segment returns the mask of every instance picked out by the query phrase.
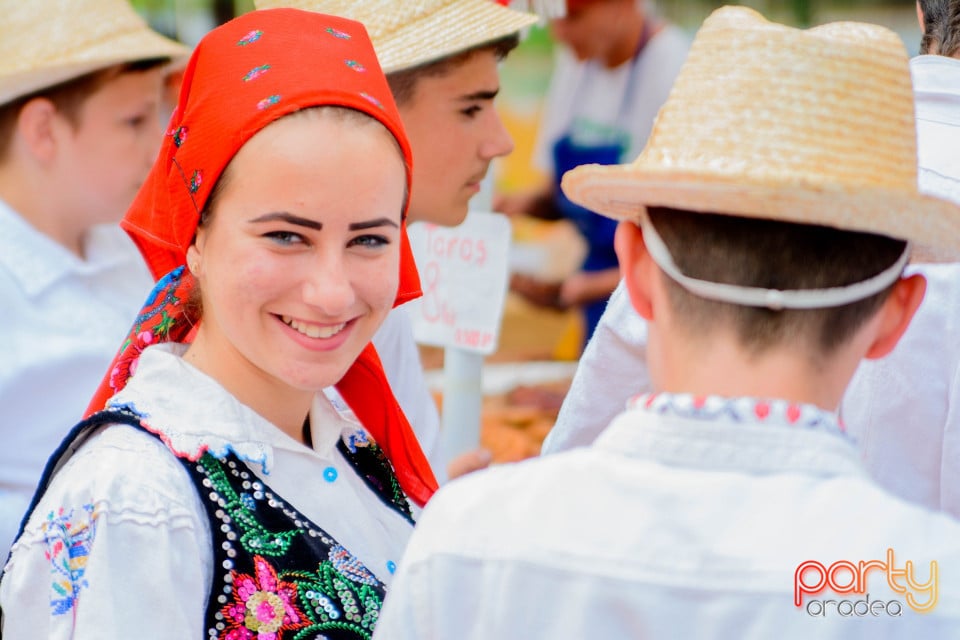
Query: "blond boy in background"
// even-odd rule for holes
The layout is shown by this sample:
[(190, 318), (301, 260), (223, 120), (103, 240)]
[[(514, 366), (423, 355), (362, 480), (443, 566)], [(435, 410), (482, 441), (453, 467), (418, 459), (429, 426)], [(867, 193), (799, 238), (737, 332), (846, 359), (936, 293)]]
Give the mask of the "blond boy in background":
[(46, 461), (67, 431), (81, 416), (135, 315), (152, 280), (135, 247), (117, 226), (155, 158), (163, 133), (159, 115), (164, 66), (187, 55), (187, 48), (152, 31), (125, 0), (0, 0), (0, 211), (0, 435), (0, 553), (4, 558)]

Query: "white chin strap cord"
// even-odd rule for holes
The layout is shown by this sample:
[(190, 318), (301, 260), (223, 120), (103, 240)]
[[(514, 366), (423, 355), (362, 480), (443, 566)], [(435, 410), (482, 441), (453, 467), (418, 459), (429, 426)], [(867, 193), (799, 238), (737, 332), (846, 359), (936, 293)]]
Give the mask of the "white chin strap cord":
[(644, 241), (649, 255), (665, 274), (686, 290), (701, 298), (747, 306), (768, 308), (772, 310), (791, 309), (815, 309), (836, 307), (867, 298), (889, 287), (900, 277), (909, 259), (910, 249), (909, 243), (900, 258), (892, 265), (880, 273), (864, 281), (844, 286), (819, 289), (779, 290), (712, 282), (690, 277), (682, 273), (674, 261), (670, 252), (644, 210), (638, 222), (643, 232)]

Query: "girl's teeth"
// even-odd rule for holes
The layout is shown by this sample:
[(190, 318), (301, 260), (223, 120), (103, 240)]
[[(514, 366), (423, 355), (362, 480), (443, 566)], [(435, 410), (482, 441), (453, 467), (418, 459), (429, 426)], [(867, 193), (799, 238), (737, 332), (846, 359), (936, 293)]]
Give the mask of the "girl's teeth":
[(301, 323), (288, 316), (282, 316), (282, 320), (287, 324), (299, 332), (311, 338), (329, 338), (337, 334), (345, 327), (346, 323), (342, 323), (337, 325), (327, 326), (321, 326)]

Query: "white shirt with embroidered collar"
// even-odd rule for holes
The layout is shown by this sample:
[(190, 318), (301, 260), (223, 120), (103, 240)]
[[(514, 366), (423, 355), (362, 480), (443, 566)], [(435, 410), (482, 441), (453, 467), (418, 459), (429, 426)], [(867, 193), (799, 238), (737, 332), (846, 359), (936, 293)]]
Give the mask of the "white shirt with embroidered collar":
[[(426, 507), (399, 568), (374, 637), (395, 640), (431, 638), (554, 640), (589, 638), (805, 639), (960, 638), (960, 581), (950, 577), (960, 575), (960, 523), (890, 495), (871, 482), (837, 416), (816, 407), (775, 400), (660, 394), (637, 397), (590, 446), (478, 472), (443, 486)], [(803, 562), (887, 561), (887, 549), (893, 549), (896, 571), (910, 560), (915, 581), (927, 582), (933, 561), (938, 562), (939, 578), (934, 609), (925, 615), (910, 609), (907, 596), (893, 592), (879, 568), (865, 577), (871, 602), (882, 600), (876, 615), (848, 615), (865, 594), (802, 589), (800, 606), (795, 606), (795, 572)], [(931, 591), (913, 590), (917, 604), (931, 603)], [(805, 586), (816, 586), (815, 568), (802, 579)], [(849, 577), (840, 570), (834, 584), (846, 587)]]

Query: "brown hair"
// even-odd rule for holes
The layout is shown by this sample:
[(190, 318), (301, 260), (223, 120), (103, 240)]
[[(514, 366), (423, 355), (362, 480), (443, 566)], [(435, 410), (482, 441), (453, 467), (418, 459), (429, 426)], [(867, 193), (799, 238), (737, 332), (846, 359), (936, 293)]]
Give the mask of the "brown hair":
[(436, 61), (426, 63), (412, 68), (395, 71), (387, 75), (387, 80), (396, 103), (401, 107), (409, 102), (415, 94), (418, 82), (423, 77), (434, 77), (446, 75), (456, 68), (463, 64), (476, 53), (482, 51), (492, 50), (496, 56), (498, 60), (503, 60), (519, 43), (519, 35), (513, 34), (503, 38), (471, 48)]
[(6, 159), (17, 120), (23, 107), (33, 99), (44, 98), (52, 102), (57, 110), (75, 127), (79, 125), (82, 108), (88, 98), (109, 82), (122, 74), (148, 71), (169, 63), (169, 58), (153, 58), (113, 66), (92, 72), (20, 97), (0, 106), (0, 163)]
[(960, 0), (919, 0), (924, 22), (920, 50), (921, 54), (932, 54), (950, 57), (957, 57), (960, 52)]
[[(906, 242), (879, 235), (841, 230), (828, 227), (659, 208), (650, 208), (650, 219), (668, 247), (678, 267), (686, 275), (715, 282), (775, 289), (818, 289), (852, 284), (876, 275), (896, 262), (906, 248)], [(892, 291), (893, 286), (865, 299), (834, 308), (803, 310), (775, 310), (707, 300), (691, 294), (664, 274), (670, 304), (678, 321), (692, 337), (706, 335), (720, 323), (733, 328), (742, 346), (757, 354), (788, 341), (804, 341), (817, 357), (826, 356), (848, 340), (876, 312)]]

